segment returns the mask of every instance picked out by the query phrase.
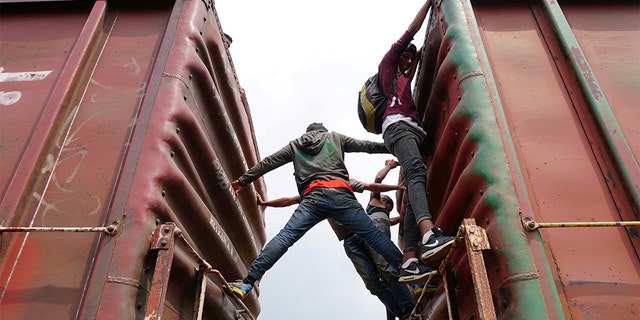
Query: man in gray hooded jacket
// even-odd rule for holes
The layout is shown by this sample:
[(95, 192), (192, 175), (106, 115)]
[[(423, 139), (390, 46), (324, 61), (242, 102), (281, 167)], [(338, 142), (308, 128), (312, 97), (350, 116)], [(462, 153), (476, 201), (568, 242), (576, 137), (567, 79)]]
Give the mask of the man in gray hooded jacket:
[(402, 254), (393, 242), (380, 231), (375, 226), (355, 197), (349, 182), (349, 175), (344, 162), (344, 152), (389, 153), (384, 144), (375, 142), (358, 140), (335, 132), (330, 132), (320, 123), (312, 123), (301, 137), (292, 141), (280, 150), (265, 158), (232, 183), (233, 188), (237, 192), (266, 173), (287, 163), (293, 162), (296, 184), (302, 200), (285, 226), (273, 239), (268, 242), (251, 266), (245, 279), (230, 283), (230, 288), (239, 298), (244, 299), (253, 288), (255, 282), (281, 258), (287, 250), (311, 228), (324, 219), (333, 218), (361, 237), (387, 260), (399, 272), (402, 261)]

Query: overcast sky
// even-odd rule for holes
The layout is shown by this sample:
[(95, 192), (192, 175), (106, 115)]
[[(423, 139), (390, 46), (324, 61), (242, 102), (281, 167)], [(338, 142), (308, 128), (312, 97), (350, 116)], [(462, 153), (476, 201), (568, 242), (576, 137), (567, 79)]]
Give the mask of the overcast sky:
[[(364, 81), (377, 71), (377, 66), (385, 53), (407, 28), (424, 1), (418, 0), (333, 0), (317, 1), (285, 0), (216, 0), (215, 5), (223, 30), (234, 39), (230, 50), (239, 80), (247, 95), (260, 154), (264, 157), (278, 150), (291, 140), (300, 136), (310, 122), (323, 122), (327, 128), (360, 139), (382, 141), (382, 136), (368, 133), (361, 127), (356, 110), (357, 94)], [(263, 278), (260, 285), (261, 320), (302, 319), (306, 320), (349, 319), (386, 319), (384, 306), (368, 292), (327, 222), (323, 221), (311, 230), (287, 252)], [(371, 183), (376, 174), (392, 156), (349, 153), (345, 158), (351, 177)], [(265, 175), (268, 199), (297, 194), (293, 173), (293, 166), (288, 164)], [(269, 241), (285, 224), (295, 207), (281, 209), (267, 208), (265, 212), (267, 237)], [(419, 47), (423, 41), (427, 24), (426, 20), (413, 42)], [(397, 183), (397, 168), (388, 175), (385, 182)], [(357, 196), (364, 206), (369, 195), (365, 193)], [(392, 240), (397, 241), (397, 226), (392, 228)]]

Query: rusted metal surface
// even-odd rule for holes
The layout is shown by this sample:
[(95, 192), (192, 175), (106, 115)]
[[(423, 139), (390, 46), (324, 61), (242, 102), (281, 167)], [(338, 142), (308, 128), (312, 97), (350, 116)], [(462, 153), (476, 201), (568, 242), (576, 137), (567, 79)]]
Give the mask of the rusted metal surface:
[(532, 221), (532, 220), (525, 223), (526, 230), (531, 231), (536, 230), (540, 228), (560, 228), (583, 227), (640, 227), (640, 221), (634, 221), (612, 222), (553, 222), (549, 223)]
[[(632, 317), (640, 312), (640, 272), (638, 227), (543, 229), (533, 232), (526, 232), (526, 221), (559, 222), (638, 221), (638, 145), (639, 93), (638, 46), (640, 30), (637, 20), (639, 9), (636, 2), (524, 1), (435, 1), (416, 89), (416, 101), (423, 114), (423, 125), (429, 133), (426, 149), (427, 156), (429, 201), (438, 225), (450, 234), (467, 218), (473, 218), (486, 233), (492, 248), (484, 252), (484, 262), (497, 317), (528, 319), (619, 319)], [(456, 250), (450, 261), (457, 281), (456, 294), (460, 319), (478, 318), (471, 280), (473, 269), (468, 266), (469, 255)], [(432, 319), (447, 319), (446, 300), (439, 290), (422, 312)]]
[(101, 232), (112, 236), (117, 234), (118, 230), (118, 226), (119, 222), (114, 222), (108, 226), (102, 227), (2, 227), (2, 223), (0, 223), (0, 236), (5, 232)]
[(150, 249), (158, 253), (155, 262), (155, 270), (154, 270), (146, 309), (145, 320), (149, 320), (162, 319), (165, 301), (174, 254), (176, 237), (178, 231), (174, 223), (166, 223), (157, 227), (153, 234)]
[(486, 269), (483, 257), (482, 250), (488, 250), (490, 247), (485, 230), (477, 226), (473, 219), (464, 219), (464, 223), (461, 227), (464, 231), (464, 237), (467, 256), (470, 264), (470, 268), (474, 285), (479, 317), (479, 319), (488, 320), (496, 319), (496, 315), (489, 283), (487, 277)]
[[(429, 290), (423, 289), (421, 294), (416, 298), (416, 304), (409, 319), (416, 320), (425, 318), (429, 319), (436, 318), (446, 318), (452, 320), (460, 319), (458, 310), (460, 307), (457, 301), (457, 282), (450, 264), (450, 260), (455, 252), (462, 242), (464, 242), (472, 282), (475, 295), (474, 305), (476, 306), (479, 319), (496, 319), (496, 315), (489, 283), (483, 257), (482, 251), (491, 249), (485, 230), (476, 225), (473, 218), (465, 218), (463, 223), (459, 228), (455, 236), (454, 243), (450, 248), (445, 257), (440, 263), (438, 268), (439, 274), (442, 278), (442, 285), (444, 289), (443, 297), (441, 300), (446, 302), (446, 315), (438, 314), (428, 309), (426, 315), (423, 309), (429, 298), (425, 293)], [(425, 288), (436, 282), (434, 276), (430, 275), (424, 284)]]
[[(151, 235), (158, 224), (173, 222), (192, 246), (176, 245), (162, 312), (167, 317), (190, 317), (196, 312), (197, 268), (201, 260), (210, 261), (212, 270), (234, 279), (243, 275), (265, 241), (262, 211), (251, 197), (237, 199), (228, 183), (259, 160), (248, 107), (237, 79), (212, 2), (191, 0), (123, 1), (3, 2), (0, 12), (0, 131), (0, 218), (8, 228), (75, 228), (79, 226), (106, 226), (117, 219), (122, 223), (116, 236), (86, 232), (3, 232), (0, 250), (0, 312), (3, 318), (42, 318), (130, 319), (144, 317), (154, 272), (150, 249)], [(208, 319), (236, 319), (239, 312), (251, 317), (260, 310), (256, 294), (240, 303), (228, 304), (223, 281), (213, 273), (207, 273), (201, 316)], [(254, 188), (263, 189), (264, 185), (259, 181)]]

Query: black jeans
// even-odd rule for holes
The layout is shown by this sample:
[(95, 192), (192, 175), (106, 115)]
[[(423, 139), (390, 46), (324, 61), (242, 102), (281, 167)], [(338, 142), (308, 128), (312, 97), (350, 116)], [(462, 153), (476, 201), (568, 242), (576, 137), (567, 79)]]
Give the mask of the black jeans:
[(420, 222), (426, 219), (432, 220), (427, 201), (426, 186), (426, 176), (427, 172), (425, 163), (420, 150), (420, 146), (424, 140), (424, 136), (420, 131), (403, 121), (399, 121), (390, 125), (385, 131), (383, 137), (385, 145), (390, 152), (397, 158), (403, 171), (406, 183), (408, 198), (404, 220), (404, 234), (405, 238), (404, 251), (409, 252), (417, 250), (420, 233), (418, 226)]

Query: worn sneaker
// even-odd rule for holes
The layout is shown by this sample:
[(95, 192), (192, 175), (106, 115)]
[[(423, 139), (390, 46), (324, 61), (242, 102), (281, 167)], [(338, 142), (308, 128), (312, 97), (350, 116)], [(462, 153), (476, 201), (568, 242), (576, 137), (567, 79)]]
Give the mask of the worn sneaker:
[(251, 290), (252, 290), (253, 286), (252, 284), (245, 283), (241, 280), (239, 280), (228, 284), (231, 290), (234, 294), (237, 297), (242, 300), (248, 295)]
[(400, 275), (398, 281), (402, 283), (412, 284), (425, 281), (431, 274), (436, 274), (437, 270), (427, 266), (418, 261), (414, 261), (410, 263), (408, 267), (404, 268), (400, 271)]
[(456, 237), (448, 236), (439, 228), (434, 227), (427, 233), (431, 233), (426, 242), (427, 243), (420, 243), (422, 253), (421, 258), (429, 262), (436, 261), (442, 258), (447, 253), (447, 249), (454, 243)]

